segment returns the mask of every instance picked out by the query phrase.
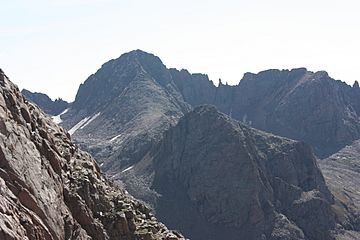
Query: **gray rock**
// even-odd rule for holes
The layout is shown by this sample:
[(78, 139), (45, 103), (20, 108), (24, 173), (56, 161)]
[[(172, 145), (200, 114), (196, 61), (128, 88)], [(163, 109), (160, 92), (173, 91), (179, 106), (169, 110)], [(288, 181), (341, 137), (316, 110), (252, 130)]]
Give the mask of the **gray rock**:
[[(176, 226), (193, 239), (269, 239), (278, 237), (285, 233), (294, 234), (291, 239), (332, 239), (331, 230), (335, 229), (335, 217), (331, 210), (332, 196), (326, 186), (311, 149), (306, 144), (259, 131), (248, 127), (219, 112), (212, 106), (200, 106), (181, 118), (178, 124), (166, 132), (163, 140), (141, 161), (131, 170), (135, 176), (153, 175), (153, 181), (149, 183), (149, 187), (157, 192), (158, 198), (154, 205), (158, 217), (171, 226)], [(290, 223), (281, 225), (278, 219), (279, 214), (284, 215)], [(146, 163), (152, 165), (145, 168)], [(127, 181), (125, 175), (123, 180)]]
[(53, 101), (53, 100), (49, 98), (46, 94), (36, 92), (32, 92), (24, 88), (21, 92), (26, 98), (27, 99), (32, 102), (39, 106), (44, 112), (50, 115), (55, 116), (63, 112), (69, 105), (69, 103), (59, 98)]
[(221, 84), (216, 88), (205, 76), (191, 75), (187, 72), (172, 70), (171, 72), (179, 89), (185, 100), (193, 106), (201, 104), (213, 104), (221, 111), (253, 127), (282, 136), (307, 142), (313, 147), (316, 154), (321, 157), (326, 157), (336, 152), (351, 142), (360, 138), (360, 123), (359, 119), (360, 111), (360, 91), (356, 84), (352, 87), (343, 82), (333, 80), (325, 71), (311, 72), (303, 68), (290, 70), (268, 70), (257, 73), (259, 74), (246, 73), (237, 86), (229, 86)]
[[(141, 159), (151, 147), (157, 143), (166, 129), (176, 124), (178, 119), (185, 113), (190, 110), (190, 105), (184, 102), (181, 95), (176, 89), (170, 74), (159, 58), (144, 52), (137, 50), (123, 55), (119, 58), (106, 63), (94, 74), (89, 77), (80, 87), (75, 100), (66, 114), (61, 116), (65, 121), (61, 124), (68, 129), (74, 139), (85, 149), (92, 153), (102, 165), (102, 169), (113, 174), (120, 172), (131, 166)], [(73, 127), (78, 124), (78, 128)]]
[[(141, 238), (140, 230), (152, 231), (156, 229), (149, 239), (165, 239), (168, 234), (172, 232), (155, 219), (150, 220), (145, 216), (150, 212), (145, 206), (126, 193), (123, 189), (106, 179), (101, 173), (95, 161), (89, 154), (82, 151), (73, 143), (64, 129), (58, 126), (36, 106), (25, 99), (15, 85), (11, 83), (0, 69), (0, 239), (12, 240), (19, 239), (37, 240), (42, 239), (48, 240), (77, 239), (129, 239), (133, 240)], [(125, 211), (131, 211), (134, 215), (129, 215), (130, 221), (126, 219)], [(185, 239), (180, 235), (177, 239)]]
[(324, 160), (320, 160), (319, 163), (328, 185), (335, 198), (335, 203), (333, 207), (335, 211), (338, 220), (346, 230), (355, 230), (360, 231), (360, 178), (360, 141), (355, 141), (354, 143), (344, 148), (337, 153)]
[(285, 215), (281, 214), (277, 214), (274, 221), (274, 228), (271, 234), (270, 240), (275, 240), (304, 240), (306, 239), (304, 234), (302, 230), (289, 220)]

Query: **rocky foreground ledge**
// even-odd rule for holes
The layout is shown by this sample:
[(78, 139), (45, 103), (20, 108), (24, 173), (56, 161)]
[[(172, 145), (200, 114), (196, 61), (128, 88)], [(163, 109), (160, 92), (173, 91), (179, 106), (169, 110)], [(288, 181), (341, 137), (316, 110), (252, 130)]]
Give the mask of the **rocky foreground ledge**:
[(179, 232), (168, 230), (166, 226), (158, 221), (147, 207), (105, 178), (101, 173), (94, 159), (87, 153), (80, 150), (72, 142), (68, 133), (55, 124), (36, 106), (26, 101), (16, 86), (11, 82), (0, 69), (0, 239), (6, 240), (19, 239), (52, 239), (56, 240), (67, 239), (162, 239), (174, 240), (184, 238)]

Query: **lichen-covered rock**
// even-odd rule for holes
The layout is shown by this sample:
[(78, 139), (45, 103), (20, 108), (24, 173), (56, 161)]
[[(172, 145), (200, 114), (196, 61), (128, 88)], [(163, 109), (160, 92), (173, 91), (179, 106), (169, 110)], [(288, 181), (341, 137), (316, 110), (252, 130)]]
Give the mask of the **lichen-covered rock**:
[[(80, 150), (72, 142), (67, 132), (55, 124), (36, 106), (26, 101), (15, 85), (10, 82), (2, 71), (0, 71), (0, 232), (0, 238), (5, 240), (24, 239), (35, 240), (92, 239), (165, 239), (173, 232), (157, 221), (146, 206), (129, 195), (123, 190), (105, 178), (100, 172), (95, 160), (88, 154)], [(141, 231), (152, 232), (145, 238)], [(183, 239), (182, 235), (177, 235), (177, 239)]]

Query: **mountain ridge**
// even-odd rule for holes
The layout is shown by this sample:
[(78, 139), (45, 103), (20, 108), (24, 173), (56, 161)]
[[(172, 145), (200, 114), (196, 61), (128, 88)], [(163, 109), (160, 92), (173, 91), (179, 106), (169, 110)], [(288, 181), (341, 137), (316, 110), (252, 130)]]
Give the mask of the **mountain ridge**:
[[(221, 83), (217, 86), (204, 74), (191, 74), (186, 70), (167, 69), (158, 56), (139, 50), (134, 50), (104, 64), (98, 71), (90, 76), (80, 87), (72, 108), (81, 117), (68, 117), (63, 124), (68, 130), (85, 117), (96, 114), (114, 99), (122, 93), (135, 77), (153, 79), (159, 87), (181, 105), (177, 107), (183, 113), (189, 111), (189, 105), (193, 107), (204, 104), (213, 104), (221, 111), (256, 128), (282, 136), (305, 141), (310, 143), (319, 157), (324, 158), (334, 153), (360, 137), (360, 91), (355, 82), (352, 87), (341, 81), (332, 79), (325, 71), (312, 72), (303, 67), (290, 70), (281, 70), (271, 69), (262, 71), (258, 73), (245, 73), (238, 85), (225, 85)], [(155, 97), (158, 93), (152, 93)]]
[(65, 101), (60, 98), (55, 99), (54, 101), (45, 94), (43, 93), (36, 92), (32, 92), (24, 88), (21, 92), (26, 98), (32, 102), (37, 104), (44, 112), (50, 115), (55, 116), (61, 114), (69, 105), (69, 103)]

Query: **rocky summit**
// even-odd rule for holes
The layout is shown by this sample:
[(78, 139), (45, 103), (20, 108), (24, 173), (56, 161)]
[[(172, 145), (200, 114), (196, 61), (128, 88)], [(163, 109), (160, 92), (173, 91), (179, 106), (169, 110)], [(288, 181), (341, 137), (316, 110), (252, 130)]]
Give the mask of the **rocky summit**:
[(143, 204), (129, 195), (122, 189), (105, 178), (101, 173), (93, 158), (73, 144), (69, 135), (65, 130), (58, 126), (36, 106), (26, 100), (15, 85), (10, 82), (0, 69), (0, 199), (0, 240), (28, 239), (32, 240), (95, 239), (185, 239), (177, 232), (169, 231), (164, 224), (158, 222), (150, 210)]
[(75, 100), (67, 113), (60, 116), (63, 120), (62, 124), (79, 144), (93, 154), (100, 163), (105, 171), (115, 173), (125, 169), (138, 161), (161, 137), (163, 132), (171, 126), (175, 125), (180, 117), (190, 109), (190, 105), (184, 102), (181, 95), (176, 89), (170, 74), (159, 58), (144, 52), (137, 50), (123, 55), (119, 58), (105, 63), (96, 73), (92, 75), (80, 86)]
[(28, 100), (36, 104), (46, 113), (50, 115), (55, 116), (60, 114), (68, 108), (69, 103), (59, 98), (54, 101), (48, 96), (45, 94), (36, 92), (32, 92), (24, 88), (21, 92)]
[[(179, 120), (177, 125), (166, 132), (163, 140), (135, 166), (119, 175), (131, 192), (138, 192), (140, 197), (154, 200), (153, 205), (159, 218), (170, 226), (177, 226), (192, 239), (300, 239), (324, 240), (334, 239), (337, 232), (335, 214), (332, 208), (333, 198), (327, 187), (310, 147), (306, 144), (253, 129), (219, 112), (213, 106), (199, 106)], [(149, 189), (147, 196), (141, 196), (145, 189)], [(135, 182), (136, 177), (141, 180)]]

